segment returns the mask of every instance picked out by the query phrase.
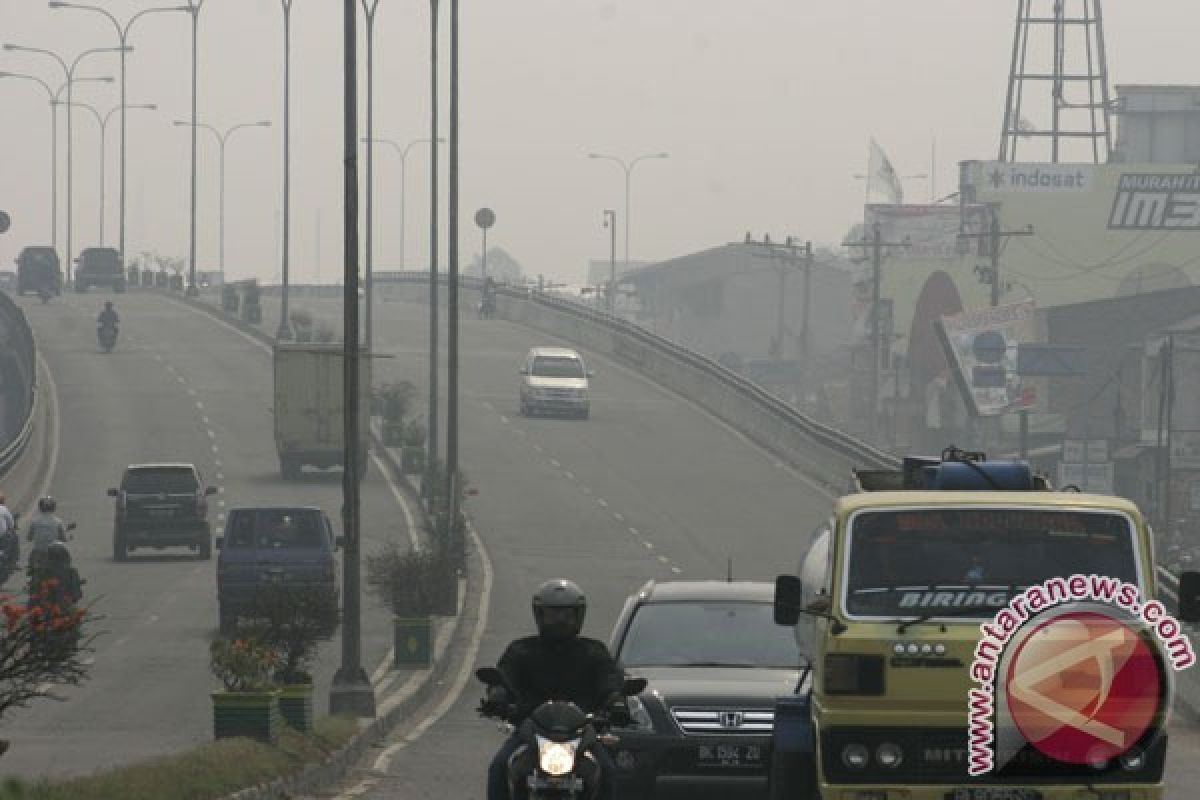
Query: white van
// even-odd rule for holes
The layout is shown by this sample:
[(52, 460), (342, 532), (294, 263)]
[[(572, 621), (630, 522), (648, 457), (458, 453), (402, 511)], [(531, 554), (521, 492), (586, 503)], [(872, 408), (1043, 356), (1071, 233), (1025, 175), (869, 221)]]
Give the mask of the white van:
[(521, 378), (519, 394), (520, 413), (525, 416), (546, 412), (575, 416), (587, 419), (590, 410), (589, 379), (594, 374), (587, 370), (581, 356), (574, 350), (557, 347), (534, 347), (529, 350), (519, 371)]

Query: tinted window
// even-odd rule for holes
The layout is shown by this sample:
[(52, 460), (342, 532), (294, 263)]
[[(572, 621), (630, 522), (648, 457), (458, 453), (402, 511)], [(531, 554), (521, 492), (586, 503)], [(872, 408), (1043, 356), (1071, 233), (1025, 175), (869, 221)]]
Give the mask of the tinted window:
[(775, 624), (771, 604), (752, 602), (699, 602), (669, 603), (643, 605), (636, 611), (617, 656), (624, 666), (716, 666), (795, 668), (800, 664), (800, 652), (791, 628)]
[(122, 488), (127, 492), (135, 494), (164, 492), (173, 494), (194, 493), (199, 488), (195, 473), (190, 468), (154, 468), (129, 471), (126, 475)]
[(856, 516), (848, 541), (848, 571), (845, 608), (853, 615), (905, 615), (945, 606), (981, 605), (981, 616), (990, 614), (1013, 594), (1049, 578), (1091, 573), (1137, 583), (1137, 574), (1132, 535), (1127, 519), (1115, 514), (1003, 509), (924, 509), (907, 512), (870, 512)]
[(119, 266), (117, 250), (109, 249), (92, 249), (84, 251), (82, 260), (88, 268), (107, 270), (116, 268)]
[(582, 363), (579, 359), (571, 357), (545, 356), (539, 356), (534, 359), (532, 370), (533, 375), (543, 377), (576, 378), (585, 377)]
[(303, 510), (279, 509), (275, 510), (239, 511), (231, 514), (226, 533), (226, 546), (266, 549), (321, 549), (329, 546), (320, 512)]

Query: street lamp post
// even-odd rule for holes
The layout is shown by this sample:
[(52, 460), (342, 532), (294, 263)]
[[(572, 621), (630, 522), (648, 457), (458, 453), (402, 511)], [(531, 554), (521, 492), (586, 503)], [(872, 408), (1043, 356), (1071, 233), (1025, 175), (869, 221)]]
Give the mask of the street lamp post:
[[(431, 151), (430, 180), (430, 207), (429, 306), (429, 378), (427, 418), (428, 422), (427, 441), (426, 479), (422, 481), (422, 491), (431, 500), (435, 495), (432, 488), (437, 469), (438, 449), (438, 407), (439, 403), (438, 334), (438, 169), (437, 146), (432, 146)], [(430, 30), (431, 140), (438, 141), (438, 107), (439, 103), (438, 84), (438, 40), (439, 0), (430, 0), (431, 10)]]
[(85, 103), (75, 102), (73, 106), (86, 109), (93, 115), (98, 124), (100, 135), (100, 171), (99, 194), (100, 198), (99, 207), (99, 242), (102, 247), (105, 242), (104, 228), (105, 224), (106, 177), (106, 158), (107, 126), (113, 114), (120, 110), (131, 109), (156, 110), (157, 106), (153, 104), (128, 104), (124, 106), (116, 106), (103, 115), (93, 106)]
[(187, 0), (187, 9), (191, 16), (192, 24), (191, 78), (191, 149), (190, 207), (189, 264), (189, 284), (186, 291), (187, 296), (197, 296), (199, 292), (196, 283), (196, 216), (197, 194), (197, 91), (198, 69), (198, 19), (204, 0)]
[(664, 159), (670, 157), (667, 152), (641, 155), (628, 162), (619, 157), (605, 154), (589, 153), (588, 157), (592, 159), (608, 160), (616, 163), (623, 169), (625, 176), (625, 227), (624, 262), (626, 271), (628, 271), (630, 262), (630, 228), (631, 218), (630, 214), (631, 198), (631, 176), (634, 169), (641, 161), (652, 159)]
[[(420, 138), (409, 141), (406, 145), (402, 146), (395, 140), (386, 138), (374, 137), (373, 141), (378, 144), (387, 144), (397, 152), (400, 158), (400, 182), (399, 241), (399, 266), (403, 270), (406, 262), (405, 253), (405, 216), (406, 202), (405, 198), (406, 174), (406, 160), (410, 149), (417, 144), (428, 143), (432, 140), (425, 138)], [(445, 138), (439, 138), (438, 143), (445, 143)], [(367, 143), (368, 139), (364, 137), (362, 141)]]
[(119, 252), (120, 263), (125, 266), (126, 194), (126, 118), (125, 111), (127, 107), (126, 88), (126, 58), (129, 32), (136, 20), (150, 13), (189, 11), (187, 6), (158, 7), (141, 10), (130, 17), (123, 26), (115, 16), (102, 7), (51, 0), (48, 6), (52, 9), (74, 9), (102, 14), (112, 23), (117, 33), (121, 48), (120, 73), (120, 106), (121, 111), (120, 134), (120, 167)]
[[(210, 132), (216, 137), (219, 147), (219, 266), (222, 286), (225, 282), (225, 213), (226, 147), (227, 141), (233, 133), (244, 128), (259, 127), (269, 127), (272, 123), (268, 120), (254, 122), (242, 123), (231, 126), (223, 132), (211, 125), (199, 122), (197, 126)], [(191, 127), (191, 122), (176, 120), (172, 123), (178, 127)]]
[(290, 16), (293, 0), (280, 0), (284, 18), (284, 100), (283, 123), (283, 200), (281, 262), (281, 307), (279, 324), (276, 334), (276, 340), (291, 340), (293, 335), (288, 320), (290, 237)]
[(373, 166), (374, 137), (373, 118), (373, 45), (374, 22), (379, 0), (361, 0), (366, 20), (366, 137), (364, 137), (367, 147), (366, 188), (365, 299), (365, 342), (368, 353), (373, 351), (373, 243), (374, 221), (373, 194), (374, 187)]
[(67, 92), (67, 164), (66, 231), (66, 256), (65, 260), (67, 281), (70, 282), (72, 273), (71, 267), (73, 254), (72, 172), (73, 174), (72, 121), (73, 84), (77, 81), (74, 74), (80, 62), (89, 55), (111, 52), (126, 52), (133, 49), (126, 46), (115, 48), (110, 47), (89, 49), (78, 54), (69, 66), (59, 54), (48, 49), (28, 47), (9, 43), (4, 45), (5, 50), (45, 55), (55, 60), (63, 70)]
[(608, 291), (607, 306), (610, 316), (615, 312), (615, 288), (616, 284), (615, 271), (616, 231), (616, 211), (607, 209), (603, 211), (604, 217), (603, 227), (610, 229), (610, 277)]
[[(65, 82), (56, 90), (51, 88), (49, 84), (40, 78), (29, 74), (0, 71), (0, 78), (6, 77), (31, 81), (40, 85), (47, 91), (51, 120), (51, 210), (50, 221), (52, 249), (58, 254), (57, 200), (57, 110), (62, 91), (66, 86)], [(80, 77), (75, 81), (99, 81), (112, 82), (112, 77), (98, 77), (92, 78)]]

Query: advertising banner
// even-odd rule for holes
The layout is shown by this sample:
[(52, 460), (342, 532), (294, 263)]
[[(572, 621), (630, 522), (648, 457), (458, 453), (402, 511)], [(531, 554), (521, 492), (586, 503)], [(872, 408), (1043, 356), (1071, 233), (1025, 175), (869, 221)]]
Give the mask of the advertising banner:
[(959, 314), (944, 316), (935, 325), (969, 409), (977, 416), (995, 416), (1032, 408), (1038, 399), (1033, 384), (1027, 385), (1017, 371), (1018, 343), (1031, 341), (1035, 335), (1035, 306), (1032, 299), (1015, 304), (965, 311)]

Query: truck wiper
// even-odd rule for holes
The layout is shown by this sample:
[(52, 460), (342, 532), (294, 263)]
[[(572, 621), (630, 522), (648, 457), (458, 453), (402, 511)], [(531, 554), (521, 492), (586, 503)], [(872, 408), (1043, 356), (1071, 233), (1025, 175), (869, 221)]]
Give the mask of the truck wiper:
[(898, 619), (893, 621), (897, 626), (897, 633), (903, 633), (911, 626), (924, 623), (938, 617), (962, 617), (971, 616), (983, 612), (987, 613), (988, 607), (976, 605), (944, 609), (933, 611), (908, 619)]

